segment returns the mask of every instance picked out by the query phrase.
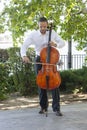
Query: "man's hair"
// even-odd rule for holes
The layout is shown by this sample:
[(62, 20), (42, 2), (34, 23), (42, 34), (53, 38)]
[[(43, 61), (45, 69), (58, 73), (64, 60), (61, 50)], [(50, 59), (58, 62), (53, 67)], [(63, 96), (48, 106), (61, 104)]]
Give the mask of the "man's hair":
[(40, 17), (39, 22), (48, 22), (46, 18), (44, 17)]

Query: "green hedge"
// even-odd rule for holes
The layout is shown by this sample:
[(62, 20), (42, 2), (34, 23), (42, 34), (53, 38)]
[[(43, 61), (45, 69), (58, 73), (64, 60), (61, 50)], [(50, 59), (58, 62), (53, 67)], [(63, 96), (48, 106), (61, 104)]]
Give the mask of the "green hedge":
[(0, 99), (2, 99), (6, 98), (7, 92), (8, 94), (8, 89), (10, 85), (9, 86), (9, 82), (8, 73), (9, 75), (8, 66), (6, 64), (0, 63)]
[(62, 80), (62, 82), (60, 86), (60, 90), (63, 91), (67, 93), (74, 93), (83, 92), (83, 93), (87, 92), (87, 67), (84, 66), (82, 69), (72, 70), (67, 70), (60, 72)]
[[(20, 48), (10, 48), (8, 51), (9, 56), (8, 63), (10, 64), (11, 68), (10, 67), (11, 71), (11, 72), (13, 76), (14, 85), (16, 89), (15, 90), (20, 92), (20, 94), (27, 96), (27, 95), (31, 95), (35, 93), (36, 93), (37, 88), (36, 83), (35, 76), (34, 65), (30, 64), (27, 64), (23, 63), (20, 55)], [(33, 48), (32, 48), (28, 50), (27, 53), (27, 54), (31, 60), (32, 61), (34, 60), (35, 54)]]
[[(36, 77), (34, 67), (34, 65), (30, 64), (24, 64), (20, 56), (20, 48), (8, 48), (10, 49), (6, 50), (6, 54), (4, 54), (6, 56), (7, 54), (7, 59), (5, 56), (5, 61), (2, 55), (2, 59), (4, 60), (1, 60), (0, 65), (0, 99), (4, 99), (6, 96), (7, 95), (14, 92), (20, 92), (21, 95), (27, 96), (32, 95), (36, 95), (38, 91), (36, 83)], [(87, 92), (87, 67), (85, 66), (81, 69), (73, 70), (69, 70), (61, 71), (60, 73), (62, 81), (61, 85), (60, 86), (60, 91), (64, 93), (76, 93), (80, 92), (85, 93)], [(32, 50), (33, 52), (35, 51), (33, 49), (29, 49), (31, 50), (28, 50), (27, 55), (30, 57), (31, 61), (34, 61), (35, 53), (33, 53), (31, 55)], [(1, 52), (3, 52), (5, 53), (5, 50)]]

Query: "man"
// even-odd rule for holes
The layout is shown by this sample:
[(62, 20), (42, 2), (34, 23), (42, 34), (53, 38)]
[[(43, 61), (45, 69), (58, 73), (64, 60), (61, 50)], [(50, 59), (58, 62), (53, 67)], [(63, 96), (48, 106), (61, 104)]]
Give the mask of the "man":
[[(24, 42), (21, 48), (21, 56), (23, 60), (23, 62), (28, 63), (30, 62), (30, 60), (26, 55), (27, 48), (31, 47), (30, 46), (30, 45), (34, 45), (35, 46), (36, 56), (36, 62), (39, 62), (40, 60), (40, 52), (42, 48), (47, 46), (49, 37), (49, 31), (47, 31), (48, 23), (47, 19), (45, 17), (41, 17), (39, 20), (38, 26), (39, 24), (39, 28), (38, 30), (34, 30), (32, 31)], [(55, 111), (57, 116), (62, 116), (62, 113), (60, 111), (60, 101), (59, 88), (55, 88), (57, 89), (53, 89), (52, 92), (52, 100), (53, 98), (52, 106), (54, 113)], [(48, 105), (47, 90), (45, 89), (40, 89), (39, 87), (39, 93), (40, 101), (41, 111), (40, 109), (39, 113), (42, 114), (47, 111), (48, 107)], [(51, 40), (49, 44), (54, 47), (62, 48), (65, 44), (65, 43), (61, 38), (61, 37), (57, 35), (57, 34), (53, 29), (51, 35)], [(37, 74), (39, 72), (37, 71), (41, 69), (41, 65), (36, 64), (36, 70)]]

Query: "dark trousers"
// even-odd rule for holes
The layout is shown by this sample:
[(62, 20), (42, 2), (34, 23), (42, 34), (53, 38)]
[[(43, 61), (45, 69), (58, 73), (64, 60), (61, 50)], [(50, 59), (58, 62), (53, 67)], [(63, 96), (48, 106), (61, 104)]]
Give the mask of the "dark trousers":
[[(53, 111), (60, 111), (60, 97), (59, 88), (57, 88), (52, 90), (51, 89), (52, 97), (52, 101), (53, 99), (52, 104)], [(48, 101), (47, 90), (46, 89), (42, 89), (39, 87), (38, 86), (39, 97), (40, 101), (40, 105), (42, 109), (47, 109), (48, 107)], [(38, 74), (38, 71), (41, 70), (42, 66), (41, 64), (36, 64), (35, 66), (36, 74)], [(36, 62), (40, 62), (40, 56), (37, 56), (36, 58)]]

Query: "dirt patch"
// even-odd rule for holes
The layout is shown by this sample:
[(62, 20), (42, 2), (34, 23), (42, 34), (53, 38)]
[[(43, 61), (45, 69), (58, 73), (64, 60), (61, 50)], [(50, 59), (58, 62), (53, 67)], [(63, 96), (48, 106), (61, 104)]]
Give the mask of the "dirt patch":
[[(39, 100), (38, 96), (32, 97), (25, 97), (17, 95), (18, 94), (14, 94), (10, 96), (7, 100), (1, 101), (0, 102), (0, 110), (6, 110), (17, 109), (31, 107), (35, 107), (39, 106)], [(65, 95), (61, 94), (61, 100), (60, 101), (61, 105), (64, 105), (77, 102), (78, 103), (82, 102), (87, 101), (87, 94), (67, 94)], [(51, 104), (52, 100), (50, 96), (49, 99), (49, 104)]]

